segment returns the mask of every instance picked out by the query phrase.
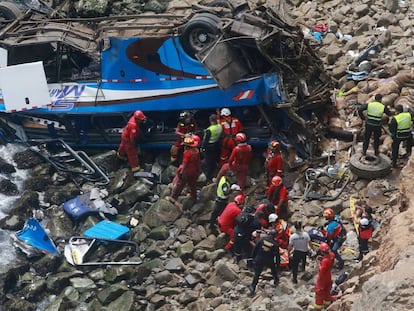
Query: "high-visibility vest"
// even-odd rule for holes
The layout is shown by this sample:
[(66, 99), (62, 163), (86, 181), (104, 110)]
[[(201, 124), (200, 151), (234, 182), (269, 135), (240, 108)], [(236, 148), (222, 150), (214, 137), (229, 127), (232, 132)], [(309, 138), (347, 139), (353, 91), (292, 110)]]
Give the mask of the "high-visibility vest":
[(210, 130), (211, 134), (208, 143), (211, 144), (216, 143), (220, 138), (223, 130), (221, 125), (219, 124), (213, 124), (208, 127), (207, 130)]
[(412, 122), (411, 115), (409, 112), (402, 112), (395, 116), (394, 117), (397, 123), (397, 138), (406, 138), (410, 137), (411, 133)]
[(366, 123), (369, 125), (378, 126), (380, 126), (385, 107), (382, 103), (374, 101), (375, 102), (370, 102), (368, 103), (367, 114), (367, 119)]
[(225, 176), (222, 176), (219, 181), (216, 193), (217, 197), (224, 200), (227, 199), (229, 194), (231, 185), (230, 184)]

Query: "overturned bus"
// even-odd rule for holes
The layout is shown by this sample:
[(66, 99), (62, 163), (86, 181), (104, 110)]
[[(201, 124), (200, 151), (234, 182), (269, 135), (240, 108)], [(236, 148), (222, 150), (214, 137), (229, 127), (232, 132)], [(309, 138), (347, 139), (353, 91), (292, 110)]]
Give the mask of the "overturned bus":
[(151, 121), (142, 146), (153, 148), (168, 146), (174, 140), (179, 111), (191, 110), (200, 128), (208, 127), (208, 116), (219, 108), (228, 107), (243, 123), (250, 143), (265, 145), (272, 137), (293, 145), (305, 158), (317, 152), (317, 141), (327, 128), (327, 115), (334, 108), (331, 101), (332, 81), (325, 72), (321, 61), (303, 35), (301, 29), (281, 13), (285, 8), (259, 6), (250, 8), (246, 1), (212, 1), (215, 3), (197, 4), (190, 8), (179, 8), (167, 14), (149, 14), (133, 16), (114, 16), (98, 18), (51, 18), (45, 13), (29, 10), (13, 21), (6, 23), (0, 32), (1, 55), (7, 55), (7, 65), (0, 69), (0, 85), (2, 92), (0, 107), (0, 132), (3, 141), (25, 141), (57, 137), (74, 146), (92, 146), (113, 147), (119, 144), (121, 130), (134, 110), (143, 110)]

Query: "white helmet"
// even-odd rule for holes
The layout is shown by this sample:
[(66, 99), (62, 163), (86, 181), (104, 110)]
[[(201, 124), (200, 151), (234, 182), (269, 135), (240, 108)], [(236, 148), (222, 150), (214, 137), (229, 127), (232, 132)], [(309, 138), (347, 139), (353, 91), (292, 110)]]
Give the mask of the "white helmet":
[(230, 116), (231, 114), (231, 112), (229, 108), (222, 108), (220, 114), (222, 116), (227, 117), (225, 116)]
[(268, 216), (268, 220), (269, 224), (271, 222), (275, 222), (278, 218), (277, 214), (273, 213)]
[(369, 224), (369, 220), (366, 218), (361, 218), (360, 221), (360, 225), (363, 226), (368, 226)]

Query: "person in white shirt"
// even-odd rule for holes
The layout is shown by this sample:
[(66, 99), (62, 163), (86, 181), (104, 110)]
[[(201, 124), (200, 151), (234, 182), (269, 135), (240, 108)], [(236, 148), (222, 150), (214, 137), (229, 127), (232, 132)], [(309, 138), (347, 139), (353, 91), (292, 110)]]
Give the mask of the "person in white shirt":
[(311, 241), (310, 237), (308, 233), (302, 230), (302, 223), (299, 221), (295, 221), (294, 225), (296, 232), (291, 235), (289, 239), (289, 244), (288, 248), (290, 261), (290, 265), (292, 272), (292, 282), (296, 284), (297, 282), (297, 276), (299, 265), (300, 263), (303, 271), (305, 270), (306, 260), (308, 253), (311, 248)]

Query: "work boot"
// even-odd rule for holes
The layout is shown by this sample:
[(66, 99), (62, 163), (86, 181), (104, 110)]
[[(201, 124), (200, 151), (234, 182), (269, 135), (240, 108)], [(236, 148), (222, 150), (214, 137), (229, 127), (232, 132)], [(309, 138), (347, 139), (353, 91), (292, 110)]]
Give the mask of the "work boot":
[(293, 277), (292, 275), (292, 283), (297, 284), (298, 283), (297, 278), (298, 277)]
[(139, 166), (131, 168), (131, 170), (133, 173), (141, 171), (143, 171), (143, 169)]

